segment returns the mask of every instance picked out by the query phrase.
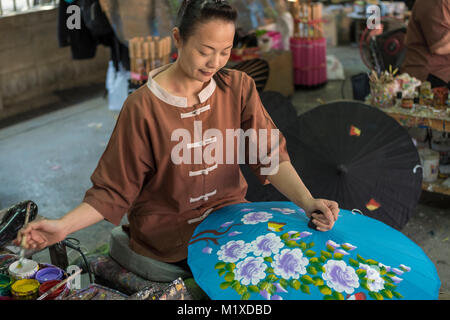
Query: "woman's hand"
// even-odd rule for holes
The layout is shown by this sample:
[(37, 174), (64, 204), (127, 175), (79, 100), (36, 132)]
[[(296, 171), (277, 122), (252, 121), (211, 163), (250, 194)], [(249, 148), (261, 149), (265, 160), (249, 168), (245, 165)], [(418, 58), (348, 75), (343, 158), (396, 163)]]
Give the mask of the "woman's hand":
[(61, 220), (54, 220), (42, 219), (42, 220), (30, 222), (27, 227), (22, 229), (18, 231), (17, 237), (14, 241), (14, 245), (20, 246), (22, 239), (26, 234), (26, 241), (24, 247), (27, 249), (34, 249), (41, 250), (47, 247), (64, 240), (67, 235), (65, 229)]
[[(302, 203), (302, 207), (305, 211), (307, 216), (313, 219), (312, 221), (317, 227), (318, 231), (328, 231), (332, 229), (337, 219), (338, 219), (339, 209), (338, 203), (334, 201), (323, 199), (317, 199), (312, 198)], [(319, 211), (323, 213), (323, 214), (312, 213), (315, 211)]]

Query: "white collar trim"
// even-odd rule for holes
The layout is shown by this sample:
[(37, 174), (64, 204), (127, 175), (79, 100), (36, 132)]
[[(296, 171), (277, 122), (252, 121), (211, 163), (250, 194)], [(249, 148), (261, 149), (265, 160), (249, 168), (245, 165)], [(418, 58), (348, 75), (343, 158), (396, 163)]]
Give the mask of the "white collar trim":
[[(187, 97), (182, 97), (176, 96), (171, 94), (161, 87), (157, 82), (152, 79), (159, 73), (167, 69), (172, 64), (168, 64), (150, 71), (147, 83), (147, 87), (161, 100), (171, 105), (184, 108), (189, 107), (187, 104)], [(205, 102), (214, 92), (216, 88), (216, 84), (215, 79), (211, 78), (210, 82), (198, 95), (200, 102), (201, 103)]]

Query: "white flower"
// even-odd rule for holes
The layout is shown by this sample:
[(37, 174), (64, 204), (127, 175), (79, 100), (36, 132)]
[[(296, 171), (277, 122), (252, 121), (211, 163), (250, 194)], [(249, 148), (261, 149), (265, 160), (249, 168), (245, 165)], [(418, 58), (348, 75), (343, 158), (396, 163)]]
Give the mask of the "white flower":
[(333, 289), (338, 292), (342, 292), (344, 291), (348, 294), (354, 293), (354, 289), (359, 287), (359, 279), (355, 271), (352, 267), (346, 265), (345, 261), (329, 260), (324, 266), (326, 271), (322, 274), (322, 278), (327, 281), (327, 286)]
[(271, 264), (274, 270), (274, 273), (286, 279), (293, 278), (298, 279), (300, 274), (306, 274), (306, 267), (309, 263), (309, 260), (303, 256), (303, 254), (301, 250), (297, 248), (293, 249), (285, 249), (280, 252), (282, 253), (274, 255), (274, 260)]
[(264, 272), (267, 267), (264, 263), (264, 259), (260, 257), (254, 258), (256, 257), (247, 257), (246, 259), (240, 262), (236, 265), (235, 274), (235, 279), (239, 281), (244, 285), (248, 285), (250, 284), (254, 285), (258, 284), (260, 280), (265, 278), (266, 276), (265, 272)]
[(365, 270), (366, 270), (366, 274), (367, 284), (369, 288), (369, 290), (373, 292), (377, 292), (380, 290), (384, 289), (384, 285), (385, 281), (381, 277), (378, 267), (370, 266), (366, 264), (361, 263), (359, 267)]
[(265, 235), (257, 237), (251, 244), (251, 249), (255, 256), (259, 256), (266, 257), (270, 256), (273, 254), (277, 254), (284, 244), (278, 236), (274, 233), (270, 233)]
[(273, 215), (267, 212), (261, 211), (259, 212), (251, 212), (243, 216), (244, 217), (240, 220), (245, 224), (255, 224), (263, 222), (266, 222), (273, 217)]
[(288, 208), (271, 208), (271, 210), (273, 210), (281, 212), (283, 214), (288, 215), (296, 212), (295, 211), (295, 210)]
[(242, 239), (237, 241), (232, 240), (221, 246), (219, 251), (217, 253), (219, 259), (225, 262), (228, 262), (233, 263), (245, 257), (250, 250), (250, 244), (245, 243)]

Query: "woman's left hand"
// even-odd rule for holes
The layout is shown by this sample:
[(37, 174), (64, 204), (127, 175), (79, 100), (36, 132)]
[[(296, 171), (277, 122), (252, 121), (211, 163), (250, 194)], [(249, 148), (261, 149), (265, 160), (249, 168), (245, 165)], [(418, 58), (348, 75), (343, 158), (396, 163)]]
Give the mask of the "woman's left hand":
[[(339, 207), (337, 202), (331, 200), (321, 199), (316, 199), (312, 198), (309, 200), (304, 202), (301, 207), (305, 210), (307, 216), (313, 219), (312, 221), (317, 227), (318, 231), (328, 231), (332, 229), (334, 225), (338, 218), (339, 211)], [(319, 211), (324, 214), (317, 214), (312, 212)]]

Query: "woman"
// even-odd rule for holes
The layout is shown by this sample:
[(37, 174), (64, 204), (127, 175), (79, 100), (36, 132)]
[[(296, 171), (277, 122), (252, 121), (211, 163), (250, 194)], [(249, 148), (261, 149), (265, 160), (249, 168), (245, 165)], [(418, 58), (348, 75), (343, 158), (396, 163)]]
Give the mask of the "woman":
[[(220, 135), (225, 136), (226, 130), (241, 129), (245, 131), (264, 129), (276, 132), (276, 127), (262, 105), (253, 80), (244, 73), (225, 69), (233, 43), (237, 13), (226, 1), (204, 0), (183, 1), (179, 12), (177, 26), (173, 30), (173, 38), (178, 51), (178, 61), (150, 72), (148, 83), (131, 94), (124, 104), (109, 142), (91, 178), (93, 185), (86, 193), (82, 203), (58, 220), (44, 220), (31, 223), (17, 234), (17, 244), (26, 235), (26, 248), (42, 248), (63, 240), (67, 235), (106, 219), (118, 226), (124, 214), (128, 211), (129, 226), (123, 226), (129, 237), (129, 246), (134, 253), (162, 263), (182, 265), (186, 268), (187, 244), (196, 226), (211, 212), (228, 205), (245, 202), (247, 185), (236, 161), (225, 161), (216, 156), (220, 153)], [(338, 205), (333, 201), (313, 198), (289, 161), (284, 137), (280, 134), (278, 139), (266, 144), (270, 151), (268, 155), (249, 165), (264, 184), (271, 183), (282, 193), (312, 216), (319, 230), (326, 231), (331, 229), (338, 216)], [(223, 156), (233, 155), (237, 148), (233, 145), (222, 143)], [(249, 142), (246, 147), (246, 157), (251, 158), (255, 153), (250, 151)], [(273, 169), (268, 166), (267, 159), (278, 160)], [(213, 146), (215, 156), (206, 157)], [(311, 214), (317, 210), (322, 211), (323, 215)], [(215, 136), (207, 137), (207, 132), (214, 132)], [(262, 134), (259, 141), (268, 138)]]

